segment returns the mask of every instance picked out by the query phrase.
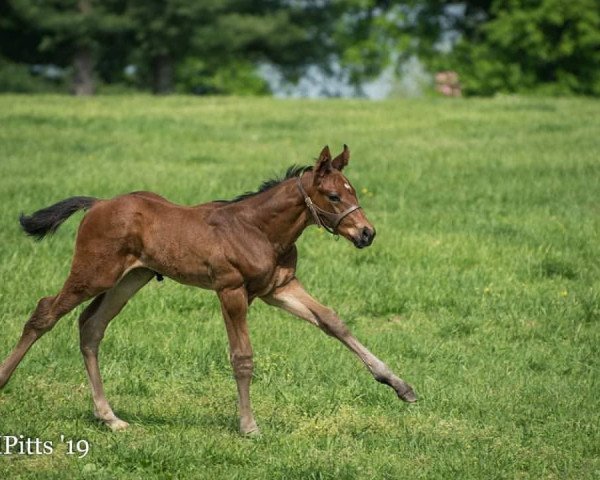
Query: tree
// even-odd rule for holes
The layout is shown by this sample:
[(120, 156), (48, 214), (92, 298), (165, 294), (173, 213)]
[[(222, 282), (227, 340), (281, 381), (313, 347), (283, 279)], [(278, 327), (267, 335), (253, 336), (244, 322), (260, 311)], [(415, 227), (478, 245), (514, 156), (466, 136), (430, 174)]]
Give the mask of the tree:
[(94, 73), (97, 58), (104, 44), (108, 44), (110, 39), (114, 42), (131, 27), (127, 18), (121, 15), (123, 8), (123, 2), (119, 0), (105, 0), (101, 1), (87, 0), (46, 0), (42, 2), (34, 0), (9, 0), (8, 2), (16, 24), (25, 25), (30, 41), (35, 38), (37, 55), (25, 55), (25, 58), (34, 58), (43, 63), (53, 63), (60, 66), (71, 66), (73, 70), (72, 91), (77, 95), (91, 95), (94, 91)]
[(486, 68), (483, 76), (475, 68), (465, 69), (466, 87), (474, 92), (487, 93), (494, 91), (530, 91), (540, 89), (554, 93), (568, 93), (600, 95), (600, 8), (596, 0), (582, 0), (567, 2), (556, 0), (544, 0), (536, 2), (515, 2), (506, 8), (500, 8), (497, 1), (492, 6), (493, 18), (481, 27), (482, 45), (478, 47), (459, 44), (456, 52), (458, 60), (468, 55), (474, 60), (471, 65), (484, 64)]
[(317, 67), (328, 76), (339, 76), (358, 88), (365, 79), (375, 77), (390, 61), (398, 30), (395, 26), (398, 14), (402, 15), (395, 2), (384, 0), (114, 0), (7, 0), (10, 21), (0, 22), (0, 36), (16, 37), (18, 48), (12, 48), (10, 58), (18, 62), (52, 63), (64, 67), (71, 66), (73, 73), (73, 91), (78, 94), (92, 94), (94, 78), (111, 81), (118, 77), (128, 63), (136, 66), (138, 86), (160, 93), (172, 92), (177, 75), (182, 87), (198, 92), (227, 93), (234, 91), (264, 93), (267, 84), (255, 74), (257, 64), (267, 63), (277, 69), (287, 81), (295, 82), (307, 69)]
[(337, 2), (337, 10), (334, 14), (333, 24), (335, 31), (333, 39), (336, 45), (336, 52), (340, 64), (348, 78), (349, 83), (359, 90), (361, 85), (367, 80), (375, 78), (387, 67), (395, 61), (399, 63), (401, 55), (406, 50), (408, 38), (405, 29), (408, 11), (404, 2), (389, 0), (353, 0), (342, 2)]
[(574, 0), (570, 2), (559, 0), (493, 0), (454, 2), (429, 1), (415, 4), (415, 20), (409, 30), (418, 41), (414, 51), (433, 69), (453, 69), (459, 72), (464, 92), (468, 94), (489, 95), (498, 92), (522, 92), (571, 93), (591, 95), (600, 95), (600, 9), (596, 0)]
[(135, 23), (135, 33), (138, 47), (134, 61), (141, 66), (143, 81), (150, 83), (154, 92), (164, 93), (172, 90), (175, 65), (191, 57), (203, 66), (200, 76), (208, 77), (221, 71), (239, 67), (245, 70), (248, 65), (263, 61), (274, 62), (289, 75), (310, 62), (316, 61), (324, 47), (315, 43), (308, 25), (309, 17), (301, 15), (323, 7), (305, 6), (282, 0), (130, 0), (128, 12)]

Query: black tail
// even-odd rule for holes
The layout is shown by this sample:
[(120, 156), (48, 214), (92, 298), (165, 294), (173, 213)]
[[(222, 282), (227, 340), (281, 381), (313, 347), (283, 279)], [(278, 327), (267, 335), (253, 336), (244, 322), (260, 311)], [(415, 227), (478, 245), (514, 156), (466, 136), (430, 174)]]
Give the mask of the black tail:
[(52, 234), (57, 230), (64, 221), (77, 211), (82, 209), (87, 210), (98, 200), (92, 197), (76, 196), (61, 201), (49, 207), (37, 211), (30, 216), (20, 215), (19, 221), (24, 231), (29, 235), (34, 237), (38, 240), (43, 239), (48, 233)]

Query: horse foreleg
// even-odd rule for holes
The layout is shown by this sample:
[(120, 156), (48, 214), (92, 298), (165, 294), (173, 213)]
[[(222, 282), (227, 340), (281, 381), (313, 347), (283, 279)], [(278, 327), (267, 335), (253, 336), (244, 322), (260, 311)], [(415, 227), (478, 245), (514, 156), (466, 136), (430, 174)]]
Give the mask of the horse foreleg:
[(230, 359), (237, 385), (239, 402), (240, 430), (242, 434), (258, 434), (259, 430), (253, 416), (250, 399), (250, 386), (253, 369), (253, 354), (248, 331), (246, 315), (248, 308), (248, 300), (247, 293), (244, 288), (229, 289), (218, 292), (230, 347)]
[(262, 299), (267, 303), (283, 309), (317, 326), (327, 334), (336, 338), (359, 357), (377, 381), (388, 385), (393, 388), (399, 397), (406, 402), (416, 402), (416, 397), (411, 386), (392, 372), (387, 365), (374, 355), (352, 335), (350, 331), (344, 323), (338, 316), (335, 311), (321, 304), (308, 294), (297, 279), (293, 280)]

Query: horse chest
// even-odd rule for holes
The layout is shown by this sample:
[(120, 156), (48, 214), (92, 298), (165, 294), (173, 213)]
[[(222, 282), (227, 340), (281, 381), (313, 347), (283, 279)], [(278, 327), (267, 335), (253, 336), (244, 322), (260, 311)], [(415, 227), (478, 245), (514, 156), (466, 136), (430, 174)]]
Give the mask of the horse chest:
[(246, 286), (251, 297), (260, 297), (268, 294), (278, 287), (287, 283), (294, 277), (296, 265), (296, 253), (295, 246), (282, 255), (276, 256), (274, 252), (260, 261), (252, 264), (245, 274), (245, 280)]
[[(269, 292), (273, 287), (277, 274), (277, 258), (274, 252), (260, 249), (254, 249), (250, 247), (239, 251), (237, 255), (228, 258), (228, 264), (235, 273), (233, 276), (226, 275), (222, 277), (224, 279), (228, 277), (233, 278), (237, 278), (240, 283), (244, 285), (247, 290), (250, 297), (254, 297), (263, 295)], [(217, 277), (217, 283), (220, 283)]]
[(250, 258), (245, 258), (238, 264), (238, 268), (247, 286), (254, 288), (262, 289), (265, 286), (270, 282), (276, 267), (275, 259), (264, 256), (266, 257)]

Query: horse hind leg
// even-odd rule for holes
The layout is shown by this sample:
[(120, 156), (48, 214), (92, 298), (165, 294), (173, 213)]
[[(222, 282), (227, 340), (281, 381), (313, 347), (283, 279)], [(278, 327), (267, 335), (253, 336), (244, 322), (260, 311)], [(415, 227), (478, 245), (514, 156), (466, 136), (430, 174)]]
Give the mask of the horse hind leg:
[(80, 336), (80, 347), (83, 357), (90, 385), (94, 407), (94, 415), (114, 431), (127, 428), (128, 423), (122, 420), (115, 415), (105, 396), (98, 361), (98, 355), (99, 345), (104, 336), (105, 331), (109, 323), (121, 310), (130, 298), (150, 280), (155, 275), (152, 271), (142, 268), (131, 271), (114, 287), (98, 296), (84, 311), (79, 318)]
[(33, 344), (46, 333), (52, 329), (59, 319), (80, 304), (93, 296), (89, 291), (76, 287), (69, 277), (59, 295), (46, 297), (39, 300), (36, 308), (29, 319), (26, 323), (19, 341), (16, 346), (0, 367), (0, 389), (7, 383), (14, 371)]
[[(76, 251), (70, 274), (58, 295), (42, 298), (24, 327), (21, 337), (16, 346), (0, 367), (0, 389), (7, 383), (14, 371), (33, 344), (46, 333), (54, 327), (58, 320), (82, 303), (111, 288), (118, 280), (124, 270), (124, 265), (120, 258), (115, 258), (113, 262), (107, 256), (99, 257), (103, 262), (103, 268), (98, 268), (98, 265), (90, 264), (87, 256)], [(104, 270), (101, 276), (96, 272)], [(110, 265), (109, 269), (105, 265)]]

